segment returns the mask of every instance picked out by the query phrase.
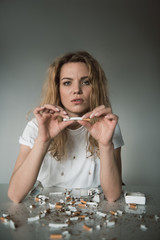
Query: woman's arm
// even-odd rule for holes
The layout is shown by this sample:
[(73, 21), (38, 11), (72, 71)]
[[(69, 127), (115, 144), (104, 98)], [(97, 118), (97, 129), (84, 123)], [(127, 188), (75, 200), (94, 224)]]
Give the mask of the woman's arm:
[(106, 198), (107, 198), (107, 200), (112, 202), (113, 201), (117, 200), (120, 197), (122, 188), (121, 171), (121, 162), (120, 151), (116, 150), (114, 150), (113, 145), (114, 144), (111, 144), (107, 146), (99, 146), (100, 154), (100, 179), (102, 188)]
[(117, 200), (120, 196), (121, 192), (121, 187), (122, 183), (121, 178), (121, 164), (120, 149), (114, 150), (114, 145), (113, 147), (112, 139), (116, 125), (118, 121), (118, 117), (112, 113), (111, 109), (107, 108), (103, 105), (96, 108), (91, 112), (87, 113), (82, 117), (85, 118), (92, 118), (96, 117), (99, 119), (93, 125), (89, 122), (83, 121), (79, 121), (81, 125), (83, 125), (87, 128), (90, 133), (97, 141), (99, 145), (100, 157), (100, 179), (102, 188), (105, 195), (108, 200), (109, 201), (113, 201)]
[(31, 149), (27, 146), (21, 144), (20, 150), (15, 166), (13, 173), (11, 177), (8, 191), (8, 195), (11, 200), (15, 202), (21, 202), (32, 188), (36, 180), (42, 163), (45, 155), (47, 153), (50, 143), (56, 135), (66, 127), (73, 123), (73, 121), (69, 122), (59, 122), (57, 118), (59, 116), (67, 118), (67, 115), (62, 108), (48, 104), (43, 107), (39, 107), (34, 110), (34, 114), (37, 120), (38, 124), (38, 135), (35, 141), (33, 148)]
[(48, 149), (49, 143), (49, 142), (45, 143), (41, 141), (38, 139), (36, 139), (35, 143), (32, 149), (31, 150), (28, 146), (22, 145), (21, 145), (19, 154), (16, 163), (10, 182), (8, 191), (8, 195), (10, 199), (14, 202), (21, 202), (32, 188), (36, 180), (44, 157)]

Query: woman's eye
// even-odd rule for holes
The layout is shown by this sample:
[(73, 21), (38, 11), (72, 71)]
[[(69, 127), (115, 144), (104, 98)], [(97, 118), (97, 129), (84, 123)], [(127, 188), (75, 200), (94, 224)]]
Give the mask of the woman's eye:
[(89, 80), (84, 80), (82, 84), (85, 85), (90, 85), (90, 84)]
[(63, 83), (64, 86), (68, 86), (72, 83), (70, 81), (66, 81), (64, 82)]

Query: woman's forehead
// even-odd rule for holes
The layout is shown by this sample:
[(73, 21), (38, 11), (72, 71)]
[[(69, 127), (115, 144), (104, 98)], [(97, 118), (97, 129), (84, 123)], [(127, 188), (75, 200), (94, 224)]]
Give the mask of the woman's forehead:
[(71, 77), (87, 76), (89, 75), (89, 71), (88, 67), (85, 63), (81, 62), (75, 62), (77, 63), (73, 62), (75, 63), (65, 63), (61, 68), (60, 75), (60, 79), (64, 78), (65, 77), (69, 78), (69, 77), (73, 78)]

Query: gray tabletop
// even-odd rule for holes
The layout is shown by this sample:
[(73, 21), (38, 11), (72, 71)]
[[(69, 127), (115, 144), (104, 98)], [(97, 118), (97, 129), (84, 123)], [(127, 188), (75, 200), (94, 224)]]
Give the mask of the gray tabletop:
[[(146, 198), (146, 205), (138, 205), (137, 210), (131, 210), (125, 202), (123, 194), (119, 200), (113, 203), (110, 203), (105, 200), (103, 200), (99, 203), (97, 208), (91, 207), (81, 208), (77, 210), (81, 212), (81, 215), (87, 215), (86, 219), (81, 219), (69, 221), (69, 225), (64, 228), (53, 228), (49, 226), (49, 223), (64, 223), (71, 217), (66, 215), (66, 212), (56, 208), (52, 213), (47, 213), (46, 216), (36, 221), (28, 223), (28, 218), (36, 216), (45, 210), (49, 208), (49, 203), (53, 204), (61, 200), (59, 199), (65, 200), (65, 195), (49, 195), (49, 193), (57, 191), (62, 191), (62, 189), (52, 188), (44, 189), (42, 193), (46, 196), (49, 196), (49, 200), (44, 204), (35, 203), (35, 196), (28, 196), (21, 204), (15, 204), (10, 201), (7, 196), (8, 184), (0, 184), (0, 205), (1, 215), (8, 213), (16, 225), (16, 229), (14, 229), (2, 222), (0, 224), (0, 239), (21, 239), (25, 240), (36, 239), (50, 239), (51, 234), (62, 234), (62, 239), (81, 239), (85, 240), (89, 239), (130, 240), (147, 239), (160, 240), (160, 190), (158, 187), (132, 186), (125, 186), (123, 191), (141, 192), (145, 194)], [(88, 231), (83, 228), (84, 224), (92, 228), (92, 231)], [(106, 217), (99, 216), (96, 211), (106, 213)], [(115, 223), (111, 228), (106, 224), (111, 221)], [(119, 214), (115, 216), (110, 213), (110, 211), (114, 211)], [(30, 208), (33, 204), (37, 206), (32, 209)], [(82, 197), (87, 201), (87, 196)], [(68, 234), (64, 235), (66, 231)]]

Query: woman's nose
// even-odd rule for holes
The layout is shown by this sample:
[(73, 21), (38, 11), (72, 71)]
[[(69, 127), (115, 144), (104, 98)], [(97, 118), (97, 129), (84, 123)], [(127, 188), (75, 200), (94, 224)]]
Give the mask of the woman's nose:
[(81, 94), (82, 93), (82, 89), (80, 84), (76, 84), (74, 87), (74, 94)]

